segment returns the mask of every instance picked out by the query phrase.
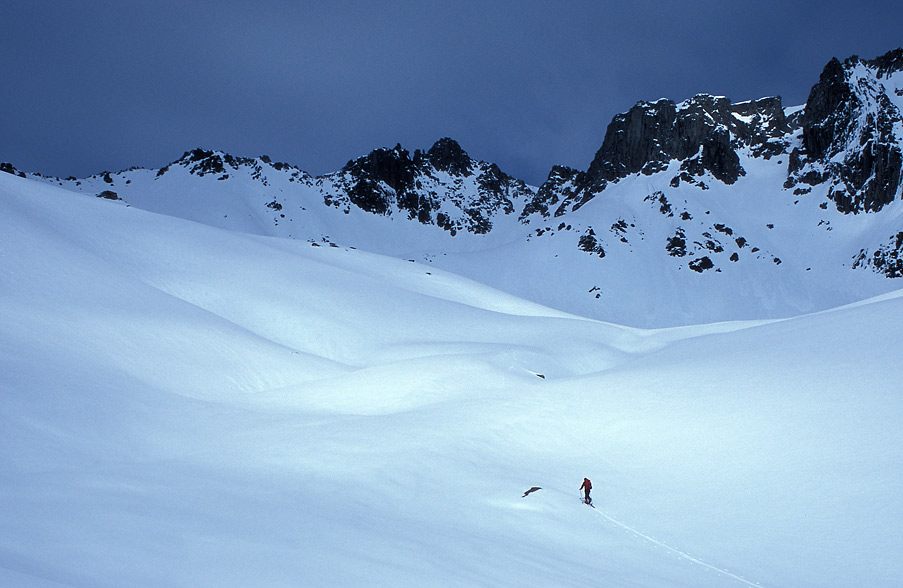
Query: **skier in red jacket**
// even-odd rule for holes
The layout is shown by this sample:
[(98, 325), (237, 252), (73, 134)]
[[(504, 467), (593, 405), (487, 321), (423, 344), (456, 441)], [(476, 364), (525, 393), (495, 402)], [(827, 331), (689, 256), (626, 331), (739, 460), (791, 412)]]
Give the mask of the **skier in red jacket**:
[(584, 490), (585, 495), (584, 502), (587, 504), (593, 504), (590, 495), (590, 491), (592, 487), (591, 481), (587, 478), (584, 478), (583, 482), (580, 488), (582, 490)]

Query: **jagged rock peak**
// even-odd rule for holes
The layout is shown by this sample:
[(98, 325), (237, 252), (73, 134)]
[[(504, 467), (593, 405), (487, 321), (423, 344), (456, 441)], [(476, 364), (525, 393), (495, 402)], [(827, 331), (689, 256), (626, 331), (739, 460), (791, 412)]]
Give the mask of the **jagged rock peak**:
[(903, 48), (897, 48), (883, 55), (871, 60), (860, 60), (857, 55), (846, 60), (851, 63), (860, 62), (876, 70), (877, 77), (881, 78), (896, 72), (903, 71)]
[(836, 145), (848, 131), (848, 127), (851, 122), (853, 111), (861, 107), (861, 103), (848, 83), (846, 70), (838, 59), (833, 58), (824, 68), (817, 83), (811, 88), (805, 109), (803, 128), (803, 145), (808, 156), (814, 159), (823, 159), (831, 149), (842, 149), (843, 145)]
[(383, 148), (375, 149), (366, 155), (350, 161), (344, 166), (342, 171), (360, 174), (365, 173), (384, 181), (395, 189), (407, 183), (394, 181), (399, 177), (408, 173), (424, 173), (427, 166), (431, 166), (434, 170), (443, 171), (456, 176), (468, 176), (474, 171), (475, 163), (454, 139), (442, 138), (434, 143), (428, 151), (415, 150), (413, 155), (398, 143), (393, 149)]
[(388, 201), (377, 187), (381, 182), (398, 194), (403, 194), (414, 186), (417, 167), (409, 152), (398, 144), (392, 149), (382, 148), (376, 149), (364, 156), (348, 162), (342, 171), (357, 179), (351, 194), (352, 199), (361, 209), (384, 215), (388, 210)]
[(436, 141), (432, 147), (426, 152), (426, 157), (435, 169), (459, 176), (467, 175), (472, 172), (473, 162), (469, 156), (460, 146), (457, 141), (447, 137)]
[[(858, 65), (862, 65), (878, 79), (903, 70), (903, 49), (897, 49), (872, 60), (863, 60), (854, 55), (842, 63), (836, 58), (832, 58), (822, 71), (819, 81), (812, 87), (805, 107), (803, 141), (808, 157), (818, 159), (833, 156), (846, 147), (846, 140), (863, 106), (863, 98), (872, 97), (885, 92), (884, 88), (871, 87), (871, 95), (860, 97), (860, 93), (870, 84), (869, 76), (855, 71)], [(894, 117), (893, 109), (882, 108), (879, 103), (879, 110), (884, 110), (884, 116)]]
[(878, 211), (897, 197), (903, 177), (903, 105), (903, 76), (893, 75), (903, 71), (903, 49), (897, 49), (873, 60), (863, 60), (854, 55), (841, 63), (836, 57), (826, 65), (818, 81), (811, 89), (803, 116), (802, 153), (792, 153), (788, 187), (800, 182), (814, 185), (829, 181), (829, 195), (840, 212), (851, 213)]
[(443, 137), (427, 151), (416, 150), (413, 155), (399, 145), (391, 149), (375, 149), (368, 154), (348, 162), (340, 172), (324, 177), (324, 183), (331, 186), (325, 202), (333, 206), (355, 207), (378, 215), (390, 215), (400, 212), (424, 224), (434, 224), (454, 235), (461, 231), (486, 234), (492, 229), (494, 216), (514, 214), (518, 208), (514, 202), (525, 202), (534, 195), (533, 190), (523, 182), (505, 174), (495, 164), (473, 161), (455, 140)]

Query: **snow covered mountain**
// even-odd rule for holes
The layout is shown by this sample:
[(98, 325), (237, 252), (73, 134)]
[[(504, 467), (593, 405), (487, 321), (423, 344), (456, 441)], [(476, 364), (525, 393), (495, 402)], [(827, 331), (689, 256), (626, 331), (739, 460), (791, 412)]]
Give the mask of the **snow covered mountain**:
[(777, 96), (733, 104), (728, 98), (700, 94), (679, 104), (667, 99), (640, 103), (611, 121), (596, 155), (585, 171), (555, 166), (542, 186), (532, 187), (507, 175), (493, 164), (473, 160), (453, 139), (442, 139), (427, 150), (379, 149), (352, 161), (336, 173), (316, 178), (289, 164), (196, 149), (160, 170), (135, 169), (78, 179), (44, 179), (70, 189), (231, 230), (348, 246), (429, 263), (536, 302), (584, 316), (647, 327), (749, 318), (784, 317), (851, 302), (896, 288), (888, 279), (903, 276), (903, 208), (901, 190), (903, 159), (903, 50), (898, 49), (876, 59), (831, 60), (803, 106), (785, 107)]
[[(776, 98), (743, 103), (702, 95), (684, 102), (644, 102), (615, 119), (587, 171), (555, 167), (543, 187), (529, 187), (444, 139), (427, 151), (379, 150), (317, 179), (288, 164), (195, 149), (161, 170), (136, 169), (64, 181), (20, 172), (6, 164), (0, 179), (0, 585), (21, 588), (392, 586), (688, 588), (897, 586), (903, 574), (903, 411), (899, 347), (903, 292), (893, 270), (899, 245), (900, 54), (830, 63), (805, 107), (784, 108)], [(595, 509), (582, 505), (578, 488), (585, 475), (594, 481)], [(650, 330), (635, 325), (685, 325)]]

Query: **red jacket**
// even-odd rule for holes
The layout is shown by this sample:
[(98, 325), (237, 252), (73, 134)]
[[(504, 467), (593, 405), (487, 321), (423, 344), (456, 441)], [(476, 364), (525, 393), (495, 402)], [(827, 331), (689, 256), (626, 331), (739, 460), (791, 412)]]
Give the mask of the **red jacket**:
[(582, 484), (580, 488), (581, 490), (585, 488), (585, 489), (590, 490), (592, 487), (591, 481), (587, 478), (584, 478), (583, 484)]

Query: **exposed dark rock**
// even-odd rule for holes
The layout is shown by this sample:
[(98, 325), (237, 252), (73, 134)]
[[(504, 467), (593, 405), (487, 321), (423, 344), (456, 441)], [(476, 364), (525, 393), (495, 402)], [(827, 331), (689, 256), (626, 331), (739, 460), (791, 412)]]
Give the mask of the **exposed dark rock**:
[(670, 237), (667, 241), (666, 250), (671, 257), (683, 257), (687, 255), (686, 244), (686, 236), (682, 229), (678, 228), (674, 236)]
[(705, 270), (714, 268), (714, 264), (708, 256), (704, 256), (704, 257), (696, 259), (692, 261), (688, 264), (689, 268), (697, 272), (701, 273)]
[(656, 192), (644, 198), (645, 202), (653, 201), (659, 203), (659, 212), (663, 215), (669, 217), (674, 217), (671, 206), (667, 198), (664, 193), (660, 191), (656, 191)]
[(710, 237), (703, 243), (696, 243), (698, 246), (715, 253), (720, 253), (724, 251), (723, 246), (718, 241), (711, 238), (710, 235), (706, 234), (703, 236)]
[(860, 251), (859, 255), (854, 259), (853, 268), (866, 267), (870, 267), (875, 271), (884, 275), (889, 278), (899, 278), (903, 277), (903, 232), (898, 232), (897, 234), (890, 237), (887, 243), (877, 248), (870, 257), (865, 249)]
[[(681, 104), (665, 99), (654, 102), (641, 102), (625, 113), (615, 116), (609, 125), (602, 143), (587, 171), (587, 185), (593, 188), (637, 172), (652, 173), (663, 170), (671, 160), (686, 162), (682, 169), (692, 175), (699, 175), (707, 171), (724, 183), (731, 184), (745, 173), (740, 164), (737, 149), (748, 146), (756, 156), (768, 157), (785, 152), (787, 145), (786, 136), (792, 127), (785, 115), (779, 98), (774, 97), (732, 105), (727, 98), (701, 94)], [(678, 176), (672, 185), (689, 178)]]
[[(483, 201), (490, 199), (494, 196), (499, 196), (507, 193), (508, 188), (511, 183), (518, 183), (521, 187), (525, 188), (524, 184), (518, 181), (501, 171), (499, 167), (495, 164), (490, 164), (486, 170), (478, 176), (477, 181)], [(511, 202), (508, 198), (500, 198), (499, 202), (504, 208), (504, 213), (509, 214), (513, 212), (514, 208)]]
[(766, 97), (761, 99), (732, 104), (730, 108), (735, 120), (742, 120), (735, 126), (730, 128), (731, 132), (737, 136), (743, 144), (750, 146), (753, 155), (767, 159), (780, 154), (786, 153), (788, 145), (787, 136), (794, 130), (802, 126), (798, 116), (787, 117), (780, 97)]
[(883, 78), (892, 73), (903, 71), (903, 48), (898, 48), (876, 58), (869, 63), (876, 68), (878, 79)]
[(603, 142), (590, 165), (587, 174), (589, 181), (597, 185), (601, 180), (612, 181), (640, 171), (650, 161), (667, 161), (671, 159), (668, 152), (673, 146), (667, 144), (668, 135), (673, 135), (673, 128), (677, 117), (675, 103), (669, 100), (661, 100), (654, 103), (639, 103), (625, 113), (616, 115), (608, 126)]
[(0, 163), (0, 172), (3, 172), (20, 177), (25, 178), (26, 174), (16, 169), (12, 164), (7, 162), (2, 162), (4, 163)]
[(350, 201), (362, 210), (376, 214), (385, 215), (390, 211), (390, 205), (395, 196), (401, 196), (402, 204), (410, 206), (412, 202), (404, 199), (404, 193), (414, 185), (415, 167), (408, 151), (398, 145), (393, 149), (376, 149), (365, 156), (349, 162), (343, 169), (353, 179), (348, 194)]
[(617, 236), (620, 241), (626, 244), (628, 241), (626, 235), (628, 224), (624, 219), (620, 219), (616, 222), (611, 225), (610, 231)]
[(461, 176), (471, 174), (473, 163), (469, 156), (460, 146), (457, 142), (449, 138), (444, 138), (434, 143), (425, 156), (435, 169), (447, 172), (453, 175)]
[(715, 178), (726, 184), (733, 184), (738, 178), (746, 173), (740, 165), (739, 157), (731, 145), (729, 132), (723, 128), (715, 128), (702, 142), (701, 164), (703, 168), (710, 171)]
[(818, 82), (811, 89), (803, 118), (803, 140), (804, 154), (791, 153), (788, 169), (790, 176), (787, 187), (793, 187), (797, 181), (812, 185), (830, 182), (829, 196), (839, 211), (846, 213), (876, 212), (894, 200), (900, 190), (903, 173), (903, 150), (895, 129), (903, 120), (903, 115), (887, 94), (885, 87), (878, 80), (890, 73), (903, 70), (903, 50), (898, 49), (871, 61), (851, 57), (842, 63), (835, 58), (826, 65)]
[(596, 254), (601, 258), (604, 258), (606, 254), (603, 248), (596, 238), (595, 234), (592, 228), (588, 228), (586, 232), (578, 239), (578, 248), (583, 251)]
[(377, 183), (381, 182), (396, 192), (401, 192), (412, 187), (414, 183), (415, 167), (408, 151), (403, 149), (399, 144), (393, 149), (387, 149), (383, 148), (374, 150), (364, 157), (352, 161), (347, 164), (343, 171), (348, 171), (357, 178), (364, 179)]
[(436, 221), (437, 226), (449, 232), (453, 236), (455, 236), (457, 232), (457, 228), (448, 215), (441, 212), (437, 214)]
[(861, 103), (848, 83), (845, 69), (838, 59), (834, 58), (825, 67), (818, 82), (812, 87), (806, 104), (803, 128), (803, 145), (809, 158), (819, 160), (825, 159), (832, 150), (836, 150), (843, 139), (849, 134), (855, 112), (861, 107)]
[(532, 198), (533, 192), (525, 183), (504, 173), (496, 165), (473, 161), (454, 140), (446, 138), (438, 141), (425, 153), (416, 150), (413, 156), (399, 145), (392, 149), (377, 149), (365, 156), (348, 162), (341, 172), (331, 175), (335, 194), (329, 193), (324, 194), (325, 201), (336, 206), (345, 199), (346, 203), (375, 214), (390, 215), (397, 211), (405, 211), (409, 218), (425, 224), (434, 223), (454, 235), (460, 230), (481, 234), (491, 232), (493, 216), (500, 214), (513, 214), (516, 209), (512, 199)]
[(187, 169), (190, 174), (202, 177), (208, 174), (225, 174), (227, 165), (236, 171), (242, 166), (248, 166), (254, 168), (259, 180), (260, 169), (255, 159), (234, 156), (200, 148), (185, 152), (180, 159), (160, 169), (157, 174), (158, 177), (162, 176), (174, 165), (178, 165)]
[(554, 212), (554, 216), (560, 216), (566, 212), (568, 208), (579, 209), (585, 202), (586, 194), (583, 190), (586, 184), (586, 173), (564, 166), (554, 166), (550, 172), (547, 179), (538, 190), (535, 196), (526, 205), (521, 215), (521, 221), (525, 222), (529, 216), (538, 213), (547, 218), (551, 215), (550, 209), (558, 205)]

